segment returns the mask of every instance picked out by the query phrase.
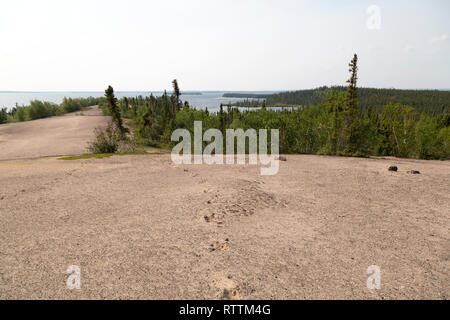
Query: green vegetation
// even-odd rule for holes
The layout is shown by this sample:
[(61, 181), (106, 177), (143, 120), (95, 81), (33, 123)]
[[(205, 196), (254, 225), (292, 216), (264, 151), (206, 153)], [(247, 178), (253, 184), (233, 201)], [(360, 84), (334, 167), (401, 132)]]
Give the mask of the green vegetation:
[(84, 108), (95, 105), (98, 105), (105, 98), (96, 98), (91, 97), (87, 98), (64, 98), (62, 103), (60, 106), (64, 111), (64, 113), (67, 113), (79, 111), (83, 109)]
[(175, 78), (172, 82), (173, 90), (173, 96), (175, 100), (175, 105), (177, 110), (179, 110), (180, 104), (180, 95), (181, 95), (177, 80)]
[(115, 97), (113, 88), (110, 86), (105, 90), (105, 94), (107, 103), (108, 110), (112, 117), (112, 121), (114, 125), (119, 131), (119, 135), (124, 135), (127, 131), (127, 130), (123, 125), (123, 123), (119, 108), (117, 104), (117, 100)]
[[(445, 110), (450, 109), (450, 91), (426, 90), (409, 90), (387, 89), (365, 88), (358, 88), (358, 102), (362, 112), (366, 112), (371, 107), (373, 111), (380, 112), (384, 106), (390, 103), (397, 103), (412, 106), (419, 113), (425, 112), (432, 115), (440, 114)], [(326, 102), (328, 97), (331, 92), (346, 92), (347, 88), (343, 86), (327, 87), (326, 86), (315, 89), (286, 92), (271, 95), (267, 97), (266, 102), (267, 106), (300, 106), (307, 107), (317, 105)]]
[[(265, 108), (242, 111), (230, 105), (221, 105), (219, 112), (211, 113), (207, 110), (196, 110), (186, 103), (181, 107), (174, 95), (169, 96), (166, 92), (160, 97), (151, 96), (120, 99), (119, 106), (122, 116), (130, 120), (137, 143), (151, 146), (160, 145), (172, 146), (171, 133), (178, 128), (189, 129), (193, 137), (193, 121), (202, 121), (204, 131), (215, 127), (223, 132), (227, 129), (280, 129), (280, 153), (337, 155), (348, 156), (390, 156), (426, 159), (450, 159), (450, 111), (448, 107), (438, 108), (433, 112), (424, 107), (415, 107), (389, 100), (380, 107), (380, 99), (374, 99), (374, 105), (370, 104), (365, 90), (357, 88), (357, 55), (350, 64), (350, 76), (346, 90), (327, 90), (326, 98), (309, 107), (293, 108), (289, 110), (276, 111)], [(413, 91), (422, 105), (434, 105), (435, 101), (444, 101), (440, 92), (424, 91), (424, 97), (417, 92)], [(428, 100), (431, 93), (435, 99)], [(381, 94), (389, 91), (377, 90)], [(367, 106), (360, 102), (366, 100)], [(320, 94), (325, 94), (321, 89)]]
[[(127, 153), (133, 153), (137, 150), (135, 141), (130, 137), (128, 128), (124, 127), (121, 111), (116, 98), (115, 97), (113, 88), (110, 85), (105, 91), (106, 103), (102, 104), (101, 107), (105, 113), (109, 114), (113, 117), (111, 121), (104, 130), (97, 128), (95, 131), (96, 138), (89, 143), (87, 150), (93, 154)], [(123, 108), (128, 109), (129, 107), (129, 103), (128, 98), (124, 98), (122, 101)]]
[(66, 114), (67, 113), (81, 110), (86, 107), (100, 104), (105, 98), (96, 98), (90, 97), (88, 98), (64, 98), (63, 102), (59, 105), (54, 103), (36, 100), (31, 101), (29, 106), (19, 106), (17, 105), (8, 112), (4, 109), (0, 109), (0, 123), (11, 122), (19, 122), (33, 120)]
[(88, 147), (88, 151), (94, 154), (102, 154), (115, 153), (118, 149), (119, 145), (119, 141), (121, 140), (122, 135), (120, 131), (113, 123), (110, 123), (105, 130), (98, 129), (100, 128), (95, 129), (95, 140), (90, 143)]
[(118, 155), (118, 156), (135, 155), (157, 154), (162, 154), (158, 152), (154, 152), (150, 153), (143, 151), (139, 151), (141, 152), (120, 153), (113, 153), (93, 154), (87, 154), (75, 156), (71, 156), (58, 158), (58, 160), (62, 160), (67, 161), (85, 159), (95, 158), (100, 159)]
[(2, 108), (1, 110), (0, 108), (0, 124), (6, 123), (8, 120), (8, 115), (7, 110), (6, 108)]
[[(0, 109), (0, 123), (11, 121), (24, 121), (81, 110), (85, 106), (98, 104), (105, 115), (112, 115), (112, 120), (105, 130), (96, 129), (96, 139), (89, 145), (88, 150), (95, 155), (122, 154), (135, 154), (138, 145), (170, 147), (174, 144), (171, 140), (172, 131), (179, 128), (189, 129), (193, 137), (194, 121), (202, 121), (204, 131), (215, 127), (224, 133), (228, 129), (280, 129), (280, 152), (287, 154), (315, 154), (349, 156), (390, 156), (427, 159), (450, 159), (450, 92), (415, 90), (366, 89), (357, 87), (358, 73), (358, 58), (355, 54), (349, 66), (350, 76), (347, 87), (322, 88), (295, 92), (287, 92), (271, 95), (262, 101), (247, 99), (244, 104), (261, 107), (240, 111), (235, 104), (221, 105), (218, 113), (211, 113), (207, 110), (195, 110), (186, 101), (183, 105), (180, 100), (181, 91), (175, 79), (172, 84), (174, 89), (172, 95), (165, 92), (161, 97), (149, 96), (126, 97), (119, 100), (115, 98), (113, 88), (109, 86), (105, 93), (105, 98), (65, 99), (61, 105), (33, 100), (29, 106), (15, 108), (9, 112), (5, 109)], [(265, 107), (270, 106), (298, 106), (294, 108), (278, 110)]]
[(203, 93), (201, 92), (181, 92), (181, 95), (191, 95), (189, 96), (196, 95), (203, 95)]
[(263, 94), (245, 93), (226, 93), (221, 97), (228, 98), (241, 98), (260, 99), (265, 99), (269, 96), (271, 95), (267, 94)]
[(254, 99), (249, 99), (247, 98), (246, 100), (234, 102), (233, 104), (228, 104), (236, 107), (247, 108), (258, 108), (265, 107), (265, 102), (264, 100)]

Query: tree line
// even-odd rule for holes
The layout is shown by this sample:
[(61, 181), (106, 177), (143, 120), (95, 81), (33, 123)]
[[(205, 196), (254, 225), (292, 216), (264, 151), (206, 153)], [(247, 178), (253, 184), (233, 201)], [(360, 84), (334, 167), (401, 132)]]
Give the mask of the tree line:
[(36, 100), (31, 101), (29, 105), (25, 106), (19, 106), (17, 105), (8, 111), (6, 108), (0, 109), (0, 123), (15, 122), (19, 122), (39, 119), (54, 116), (62, 115), (67, 113), (79, 111), (86, 107), (96, 105), (97, 105), (106, 99), (104, 97), (96, 98), (92, 97), (84, 98), (69, 98), (65, 97), (60, 105), (51, 102)]
[(268, 94), (264, 94), (246, 93), (224, 93), (222, 96), (222, 97), (227, 98), (243, 98), (260, 99), (265, 99), (270, 95)]
[[(432, 115), (441, 114), (450, 109), (450, 91), (428, 90), (410, 90), (388, 89), (366, 88), (358, 88), (358, 99), (361, 110), (363, 112), (370, 108), (378, 112), (386, 105), (390, 103), (397, 103), (411, 106), (418, 112), (425, 112)], [(266, 100), (266, 104), (270, 106), (302, 106), (307, 107), (317, 105), (326, 101), (331, 92), (344, 92), (348, 89), (344, 86), (338, 86), (330, 87), (324, 86), (314, 89), (285, 92), (269, 95)]]
[[(346, 89), (331, 89), (327, 91), (325, 100), (307, 107), (278, 111), (270, 110), (263, 105), (260, 109), (241, 111), (231, 105), (221, 105), (219, 112), (211, 113), (207, 110), (198, 110), (180, 101), (178, 82), (174, 81), (174, 93), (169, 95), (166, 91), (162, 96), (143, 96), (123, 98), (117, 102), (118, 114), (128, 119), (135, 137), (139, 143), (154, 146), (171, 146), (171, 133), (178, 128), (189, 129), (193, 137), (194, 121), (203, 121), (203, 131), (213, 128), (219, 129), (225, 134), (225, 129), (280, 129), (280, 152), (287, 154), (312, 154), (354, 156), (390, 156), (425, 159), (450, 159), (450, 113), (448, 108), (439, 109), (439, 112), (431, 112), (425, 108), (398, 103), (395, 99), (379, 107), (365, 107), (360, 101), (364, 101), (365, 91), (357, 87), (358, 73), (358, 58), (356, 54), (349, 65), (350, 77)], [(112, 108), (103, 106), (106, 113)], [(425, 102), (428, 95), (420, 98)]]

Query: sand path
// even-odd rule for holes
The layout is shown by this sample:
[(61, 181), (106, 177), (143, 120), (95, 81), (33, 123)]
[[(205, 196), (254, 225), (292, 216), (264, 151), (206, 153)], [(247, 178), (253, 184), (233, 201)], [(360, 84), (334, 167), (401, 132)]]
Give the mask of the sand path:
[(72, 155), (85, 153), (87, 144), (94, 136), (94, 129), (97, 127), (102, 127), (106, 125), (108, 118), (102, 116), (97, 106), (85, 111), (67, 114), (63, 116), (55, 117), (23, 122), (0, 125), (0, 160), (40, 157), (44, 156), (67, 155)]

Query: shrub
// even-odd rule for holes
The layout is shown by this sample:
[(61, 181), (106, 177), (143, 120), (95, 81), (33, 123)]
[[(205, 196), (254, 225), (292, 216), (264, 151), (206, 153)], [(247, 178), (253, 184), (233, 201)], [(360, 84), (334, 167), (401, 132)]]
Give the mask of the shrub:
[(24, 107), (18, 107), (13, 117), (15, 122), (21, 122), (26, 120), (26, 108)]
[(37, 100), (32, 100), (29, 107), (27, 107), (28, 115), (28, 119), (33, 120), (53, 116), (57, 114), (58, 105), (48, 102), (44, 102)]
[(6, 108), (2, 108), (1, 110), (0, 108), (0, 124), (5, 123), (7, 122), (8, 118), (8, 116)]
[(99, 128), (95, 129), (95, 136), (96, 134), (95, 140), (90, 143), (88, 147), (88, 151), (94, 154), (110, 153), (114, 153), (118, 150), (119, 144), (119, 140), (120, 142), (122, 136), (119, 129), (111, 122), (108, 125), (105, 130)]

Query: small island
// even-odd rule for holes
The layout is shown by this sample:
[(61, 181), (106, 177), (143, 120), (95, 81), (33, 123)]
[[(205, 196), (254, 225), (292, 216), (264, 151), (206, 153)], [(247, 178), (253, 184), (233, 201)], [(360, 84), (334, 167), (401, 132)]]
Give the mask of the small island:
[(204, 94), (201, 92), (182, 92), (181, 95), (185, 95), (185, 96), (187, 95), (192, 96), (194, 95), (199, 96)]
[(268, 94), (264, 94), (246, 93), (224, 93), (222, 97), (225, 98), (244, 98), (261, 99), (265, 99), (270, 95)]

